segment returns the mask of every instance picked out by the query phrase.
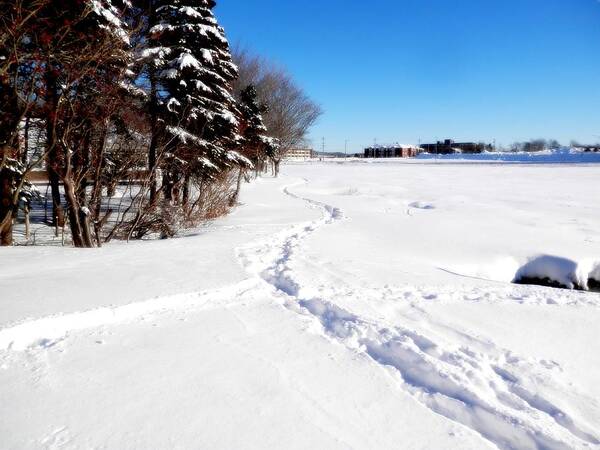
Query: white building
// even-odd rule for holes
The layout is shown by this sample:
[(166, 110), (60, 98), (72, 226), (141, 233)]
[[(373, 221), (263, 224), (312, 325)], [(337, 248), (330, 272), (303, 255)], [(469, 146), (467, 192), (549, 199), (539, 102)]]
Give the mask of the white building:
[(286, 154), (286, 158), (291, 159), (308, 159), (313, 157), (314, 153), (312, 149), (306, 148), (299, 148), (297, 149), (292, 149), (288, 150)]

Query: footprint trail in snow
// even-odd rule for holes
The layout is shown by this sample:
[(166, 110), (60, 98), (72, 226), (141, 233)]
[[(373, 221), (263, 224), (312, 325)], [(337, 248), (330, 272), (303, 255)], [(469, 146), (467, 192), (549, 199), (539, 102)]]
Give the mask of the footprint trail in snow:
[[(345, 292), (334, 287), (326, 287), (318, 296), (306, 295), (310, 287), (300, 285), (291, 263), (297, 256), (305, 239), (322, 228), (343, 220), (343, 213), (338, 208), (293, 194), (291, 185), (283, 191), (297, 201), (322, 212), (320, 219), (294, 227), (273, 236), (267, 241), (255, 242), (238, 249), (238, 258), (252, 277), (235, 285), (201, 293), (184, 294), (121, 306), (30, 320), (0, 330), (0, 351), (7, 353), (35, 347), (45, 351), (75, 332), (110, 325), (140, 320), (149, 315), (161, 315), (176, 311), (200, 310), (229, 303), (245, 302), (245, 292), (258, 293), (260, 298), (275, 293), (290, 311), (310, 317), (326, 337), (369, 359), (374, 364), (387, 371), (398, 380), (399, 386), (431, 410), (477, 432), (501, 449), (537, 449), (600, 448), (600, 434), (597, 427), (576, 417), (552, 399), (552, 393), (565, 392), (572, 396), (579, 395), (557, 378), (553, 364), (524, 358), (463, 331), (451, 329), (449, 334), (438, 332), (436, 328), (444, 326), (429, 321), (425, 331), (412, 329), (410, 320), (369, 319), (341, 306), (344, 294), (379, 302), (391, 295), (403, 299), (402, 292), (394, 293), (388, 289)], [(414, 289), (405, 302), (428, 301), (433, 292)], [(512, 295), (502, 288), (490, 287), (490, 292), (507, 297), (530, 292), (526, 287), (511, 288)], [(586, 300), (578, 294), (556, 294), (564, 305), (572, 302), (585, 304)], [(450, 300), (470, 300), (471, 294), (481, 298), (484, 289), (480, 287), (471, 292), (452, 294)], [(578, 401), (593, 404), (594, 400), (581, 396)], [(435, 296), (448, 296), (445, 292), (436, 292)], [(530, 301), (514, 297), (508, 301)]]
[(401, 377), (401, 386), (431, 410), (476, 431), (501, 449), (550, 449), (591, 448), (600, 446), (600, 439), (588, 424), (579, 424), (566, 412), (543, 396), (544, 387), (550, 388), (557, 382), (553, 380), (553, 366), (521, 358), (508, 351), (469, 335), (457, 342), (432, 332), (427, 336), (402, 325), (376, 322), (362, 318), (336, 305), (335, 298), (303, 297), (302, 288), (296, 280), (290, 263), (305, 239), (321, 228), (344, 219), (342, 212), (333, 206), (296, 195), (290, 191), (294, 186), (283, 189), (287, 195), (323, 212), (321, 219), (286, 230), (267, 242), (254, 243), (238, 250), (238, 257), (247, 270), (267, 283), (285, 298), (285, 304), (289, 309), (314, 318), (328, 337), (343, 344), (353, 351), (367, 355), (374, 362)]

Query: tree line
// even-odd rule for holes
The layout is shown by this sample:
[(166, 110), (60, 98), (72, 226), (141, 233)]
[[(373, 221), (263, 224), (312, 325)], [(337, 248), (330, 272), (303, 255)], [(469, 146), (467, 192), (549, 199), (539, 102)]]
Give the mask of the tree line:
[[(43, 166), (48, 175), (53, 227), (68, 227), (74, 247), (93, 247), (114, 239), (139, 239), (149, 236), (172, 237), (181, 229), (224, 214), (236, 203), (242, 183), (271, 167), (276, 175), (285, 152), (301, 142), (322, 111), (299, 87), (287, 72), (242, 49), (232, 53), (224, 31), (214, 16), (215, 0), (0, 0), (0, 244), (13, 245), (13, 225), (20, 209), (28, 212), (36, 192), (30, 177)], [(109, 199), (122, 197), (117, 204)]]
[(537, 152), (549, 149), (553, 150), (561, 148), (561, 144), (557, 140), (553, 139), (546, 139), (540, 138), (522, 142), (516, 142), (510, 145), (510, 151), (515, 152)]
[[(514, 142), (507, 148), (499, 148), (503, 151), (520, 152), (537, 152), (547, 150), (556, 150), (561, 148), (564, 146), (557, 139), (548, 139), (540, 138), (538, 139), (534, 139), (522, 142)], [(583, 144), (575, 140), (571, 140), (568, 145), (569, 147), (574, 148), (586, 147), (591, 144)], [(600, 144), (593, 143), (592, 146), (600, 147)]]

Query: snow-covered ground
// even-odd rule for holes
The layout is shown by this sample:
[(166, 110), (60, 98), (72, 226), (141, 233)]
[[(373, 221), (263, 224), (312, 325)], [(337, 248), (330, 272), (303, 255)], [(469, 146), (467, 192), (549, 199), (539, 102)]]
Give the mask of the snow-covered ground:
[(234, 213), (189, 237), (168, 241), (111, 245), (99, 250), (23, 247), (0, 250), (0, 440), (2, 448), (353, 448), (360, 449), (503, 448), (600, 448), (600, 294), (511, 284), (519, 274), (553, 277), (574, 285), (600, 275), (600, 166), (439, 162), (425, 161), (331, 162), (287, 165), (281, 179), (262, 179), (245, 188), (241, 205)]

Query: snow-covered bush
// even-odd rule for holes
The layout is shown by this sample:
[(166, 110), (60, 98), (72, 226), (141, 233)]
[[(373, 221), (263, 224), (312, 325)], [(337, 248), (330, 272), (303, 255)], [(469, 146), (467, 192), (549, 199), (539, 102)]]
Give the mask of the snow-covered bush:
[(600, 284), (600, 261), (599, 261), (594, 264), (594, 265), (589, 275), (589, 280), (593, 281), (597, 284)]
[(525, 283), (535, 281), (540, 281), (546, 284), (571, 289), (587, 290), (589, 274), (582, 266), (575, 261), (565, 258), (549, 255), (541, 255), (532, 259), (526, 264), (519, 269), (515, 277), (514, 282), (519, 283)]

